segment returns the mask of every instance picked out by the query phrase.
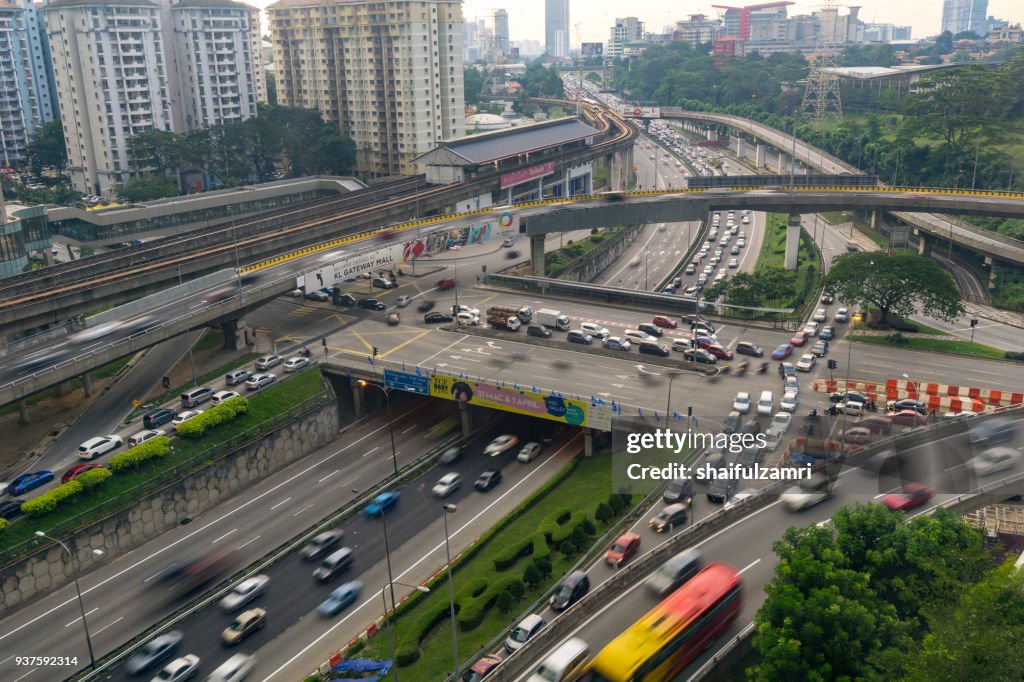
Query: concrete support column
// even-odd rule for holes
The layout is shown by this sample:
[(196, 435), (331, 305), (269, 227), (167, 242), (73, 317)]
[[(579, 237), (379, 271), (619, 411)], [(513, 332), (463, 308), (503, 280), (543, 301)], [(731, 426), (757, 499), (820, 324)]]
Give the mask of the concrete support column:
[(246, 347), (246, 322), (242, 319), (228, 320), (221, 323), (221, 327), (224, 338), (224, 348), (232, 350), (240, 349)]
[(992, 260), (990, 262), (990, 271), (987, 285), (989, 289), (995, 289), (997, 282), (997, 272), (998, 270), (996, 261)]
[(766, 153), (766, 149), (765, 145), (761, 144), (757, 144), (755, 154), (755, 167), (760, 168), (765, 166)]
[(356, 419), (360, 418), (365, 415), (364, 389), (358, 384), (358, 380), (354, 378), (350, 378), (350, 383), (352, 391), (353, 407), (353, 412)]
[(745, 151), (745, 147), (744, 140), (739, 137), (735, 138), (736, 144), (735, 152), (738, 159), (743, 159)]
[(472, 431), (472, 415), (470, 405), (464, 402), (460, 402), (459, 405), (462, 433), (464, 438), (470, 438)]
[(63, 396), (68, 394), (70, 386), (68, 381), (64, 381), (57, 384), (55, 391), (57, 396)]
[(787, 233), (785, 251), (784, 266), (786, 270), (796, 270), (798, 266), (798, 258), (801, 229), (801, 216), (798, 214), (791, 214), (788, 216)]
[(585, 457), (593, 457), (593, 429), (586, 427), (583, 429), (584, 433), (584, 451)]
[(777, 174), (782, 175), (788, 172), (789, 166), (788, 160), (787, 156), (780, 151), (777, 158)]
[(24, 398), (18, 400), (19, 418), (19, 424), (29, 424), (29, 417), (27, 400)]
[(43, 248), (42, 251), (44, 263), (46, 266), (50, 266), (54, 264), (54, 256), (51, 248)]
[(545, 277), (545, 235), (530, 235), (530, 244), (531, 264), (534, 276)]
[(89, 373), (85, 373), (81, 375), (81, 378), (85, 396), (88, 397), (92, 396), (93, 392), (93, 387), (91, 375)]
[(708, 129), (706, 137), (710, 141), (718, 141), (718, 135), (717, 130), (713, 129)]
[(918, 231), (917, 235), (918, 239), (918, 254), (924, 256), (930, 256), (932, 249), (932, 238), (922, 231)]
[(870, 226), (873, 231), (881, 232), (884, 222), (884, 212), (880, 210), (872, 210), (870, 218)]

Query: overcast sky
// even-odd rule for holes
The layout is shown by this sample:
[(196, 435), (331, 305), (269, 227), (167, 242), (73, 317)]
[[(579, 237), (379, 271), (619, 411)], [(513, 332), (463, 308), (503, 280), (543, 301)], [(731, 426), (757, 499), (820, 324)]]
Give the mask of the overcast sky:
[[(662, 27), (698, 12), (717, 18), (717, 10), (712, 9), (712, 4), (741, 6), (755, 4), (766, 0), (640, 0), (627, 4), (619, 0), (570, 0), (570, 23), (574, 26), (579, 21), (581, 40), (588, 42), (607, 42), (610, 28), (617, 17), (636, 16), (646, 23), (648, 31), (660, 32)], [(847, 13), (846, 6), (861, 6), (860, 16), (864, 21), (913, 26), (912, 36), (916, 38), (937, 34), (940, 27), (943, 0), (847, 0), (839, 2), (840, 14)], [(544, 0), (465, 0), (463, 8), (466, 19), (491, 15), (494, 9), (504, 8), (509, 12), (510, 40), (544, 40)], [(988, 14), (1014, 23), (1024, 23), (1024, 0), (989, 0)], [(796, 0), (795, 4), (788, 8), (789, 14), (808, 14), (824, 5), (821, 0)], [(574, 29), (569, 42), (575, 47), (577, 43)]]

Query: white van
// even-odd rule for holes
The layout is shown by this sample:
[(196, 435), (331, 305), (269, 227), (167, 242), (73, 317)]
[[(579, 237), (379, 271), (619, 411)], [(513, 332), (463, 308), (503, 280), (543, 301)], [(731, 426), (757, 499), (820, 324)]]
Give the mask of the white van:
[(217, 668), (206, 678), (206, 682), (239, 682), (245, 679), (254, 666), (254, 657), (244, 654), (239, 653), (232, 656), (225, 662)]
[(764, 390), (761, 395), (757, 405), (757, 416), (772, 416), (773, 408), (774, 401), (773, 392), (769, 390)]
[(577, 638), (572, 638), (561, 645), (538, 666), (527, 682), (564, 682), (576, 679), (582, 672), (589, 658), (589, 647), (585, 641)]

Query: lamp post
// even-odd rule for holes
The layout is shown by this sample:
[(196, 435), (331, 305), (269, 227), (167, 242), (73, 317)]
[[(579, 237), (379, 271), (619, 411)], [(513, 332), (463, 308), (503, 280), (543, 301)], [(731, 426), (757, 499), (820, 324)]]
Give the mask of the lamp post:
[[(36, 531), (35, 535), (58, 543), (68, 555), (71, 560), (73, 572), (73, 580), (81, 613), (82, 621), (90, 659), (90, 665), (92, 670), (96, 670), (96, 664), (90, 634), (87, 623), (85, 610), (79, 583), (79, 575), (77, 561), (74, 555), (64, 542), (46, 535), (43, 531)], [(93, 549), (92, 552), (95, 556), (100, 556), (104, 554), (103, 550)]]
[(670, 417), (671, 413), (670, 407), (671, 403), (672, 383), (676, 377), (677, 378), (685, 373), (682, 372), (676, 372), (669, 375), (668, 386), (668, 393), (666, 405), (666, 421), (668, 421)]
[(394, 437), (392, 415), (390, 401), (390, 390), (384, 387), (360, 379), (357, 383), (361, 388), (373, 387), (381, 391), (384, 395), (386, 400), (388, 423), (388, 427), (391, 445), (393, 462), (394, 474), (398, 476), (397, 455)]
[[(845, 385), (843, 395), (843, 403), (844, 407), (841, 425), (841, 438), (840, 436), (841, 447), (845, 447), (846, 419), (847, 414), (846, 405), (849, 399), (850, 380), (852, 357), (852, 340), (847, 337), (848, 353)], [(850, 316), (854, 326), (860, 321), (861, 316), (858, 312)]]
[[(190, 342), (188, 347), (190, 363), (192, 372), (192, 381), (193, 387), (197, 385), (197, 377), (193, 354), (193, 343)], [(182, 279), (181, 268), (179, 264), (176, 268), (179, 281), (179, 287), (182, 286)]]
[(448, 530), (447, 521), (447, 515), (455, 513), (457, 509), (456, 504), (446, 504), (442, 507), (444, 512), (443, 516), (444, 522), (445, 543), (448, 579), (450, 595), (450, 615), (452, 638), (453, 668), (453, 676), (457, 681), (459, 672), (459, 664), (457, 644), (456, 618), (454, 600), (454, 593)]
[[(396, 607), (393, 595), (393, 585), (396, 584), (415, 589), (423, 594), (431, 592), (429, 588), (425, 586), (416, 586), (390, 580), (387, 585), (382, 586), (381, 593), (384, 611), (384, 616), (394, 679), (398, 682), (398, 676), (393, 637), (391, 631), (390, 621)], [(385, 594), (390, 585), (392, 592), (392, 613), (390, 617)]]
[[(920, 386), (919, 381), (912, 380), (908, 373), (902, 373), (902, 377), (909, 383), (907, 384), (913, 384), (915, 396), (918, 396), (914, 399), (920, 403), (919, 396), (919, 390)], [(915, 414), (914, 422), (913, 420), (912, 425), (912, 431), (916, 429), (917, 421), (917, 415)], [(908, 395), (910, 391), (910, 387), (908, 385)], [(916, 408), (915, 411), (916, 414)]]
[[(237, 237), (237, 227), (235, 219), (232, 216), (231, 225), (236, 275), (239, 295), (241, 298), (242, 288)], [(231, 205), (226, 206), (226, 211), (230, 214), (232, 207)]]

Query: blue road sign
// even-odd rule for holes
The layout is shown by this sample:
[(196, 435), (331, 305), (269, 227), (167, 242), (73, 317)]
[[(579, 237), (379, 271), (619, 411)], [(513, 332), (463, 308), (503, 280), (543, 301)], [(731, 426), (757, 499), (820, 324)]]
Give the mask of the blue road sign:
[(426, 376), (418, 376), (414, 374), (385, 369), (384, 371), (385, 385), (389, 388), (411, 392), (423, 395), (429, 395), (429, 378)]

